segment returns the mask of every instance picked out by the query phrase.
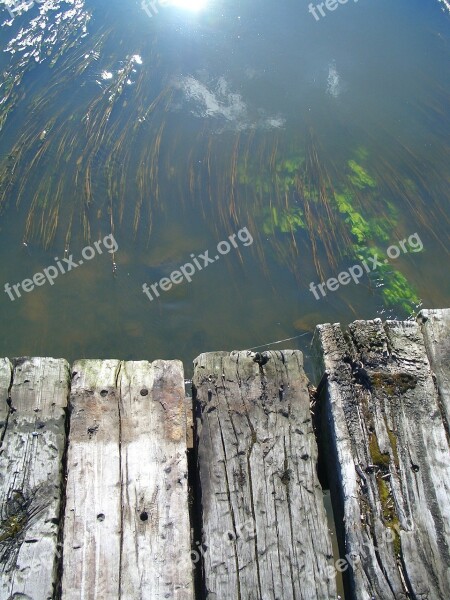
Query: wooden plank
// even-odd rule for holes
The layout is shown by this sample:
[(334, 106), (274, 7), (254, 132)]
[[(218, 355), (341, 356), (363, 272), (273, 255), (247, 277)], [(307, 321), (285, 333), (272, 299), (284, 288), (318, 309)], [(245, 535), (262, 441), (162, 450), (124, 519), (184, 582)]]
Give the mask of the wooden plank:
[(447, 599), (450, 586), (450, 453), (436, 392), (420, 329), (415, 322), (389, 322), (384, 325), (378, 320), (351, 324), (345, 338), (339, 325), (322, 325), (317, 327), (314, 340), (320, 365), (320, 372), (327, 372), (327, 404), (326, 408), (333, 459), (330, 464), (330, 475), (336, 474), (335, 487), (339, 492), (352, 597), (360, 600), (414, 598)]
[(63, 599), (98, 598), (193, 600), (192, 564), (190, 558), (190, 533), (187, 484), (186, 421), (183, 368), (179, 361), (132, 362), (106, 361), (80, 361), (75, 364), (71, 399), (72, 411), (69, 452), (64, 550)]
[(121, 598), (130, 598), (193, 600), (193, 587), (188, 500), (188, 481), (186, 435), (186, 414), (183, 365), (180, 361), (158, 361), (152, 362), (124, 362), (119, 379), (120, 395), (123, 528), (123, 538), (121, 566)]
[(104, 598), (113, 600), (119, 598), (120, 580), (121, 510), (119, 405), (117, 383), (121, 363), (117, 360), (81, 360), (74, 363), (72, 370), (72, 386), (70, 398), (71, 413), (67, 469), (66, 508), (65, 512), (62, 589), (62, 600)]
[(439, 398), (442, 412), (445, 420), (447, 433), (449, 433), (450, 425), (450, 309), (432, 309), (428, 310), (422, 310), (418, 317), (418, 321), (421, 325), (422, 332), (424, 337), (427, 353), (432, 370), (435, 375), (439, 393)]
[(0, 449), (6, 428), (7, 420), (10, 413), (9, 405), (8, 404), (9, 400), (10, 388), (12, 380), (12, 366), (8, 358), (0, 358)]
[(301, 351), (256, 353), (244, 351), (228, 353), (222, 352), (201, 354), (194, 362), (193, 390), (198, 412), (197, 437), (203, 523), (203, 553), (205, 583), (209, 599), (240, 598), (247, 600), (323, 599), (336, 597), (335, 579), (328, 576), (332, 553), (321, 489), (316, 474), (317, 448), (311, 420), (309, 396)]
[[(1, 509), (0, 538), (0, 597), (42, 600), (53, 598), (56, 592), (59, 561), (58, 539), (63, 481), (63, 458), (65, 447), (66, 408), (69, 391), (69, 367), (67, 361), (51, 358), (15, 359), (8, 418), (0, 456), (0, 505)], [(3, 363), (3, 371), (7, 382), (9, 368), (8, 363)]]

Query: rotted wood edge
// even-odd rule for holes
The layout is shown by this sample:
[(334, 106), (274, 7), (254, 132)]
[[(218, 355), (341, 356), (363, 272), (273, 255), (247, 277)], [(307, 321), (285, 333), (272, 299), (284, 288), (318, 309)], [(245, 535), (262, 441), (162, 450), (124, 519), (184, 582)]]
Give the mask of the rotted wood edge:
[[(338, 324), (317, 326), (314, 340), (319, 377), (326, 373), (325, 419), (324, 423), (331, 452), (330, 474), (337, 512), (336, 525), (340, 527), (341, 551), (347, 562), (347, 585), (353, 597), (360, 599), (375, 597), (382, 599), (406, 598), (408, 594), (419, 597), (445, 598), (450, 585), (447, 550), (450, 542), (449, 520), (450, 496), (448, 482), (450, 476), (449, 449), (439, 407), (439, 401), (420, 329), (415, 322), (388, 322), (382, 326), (380, 319), (373, 321), (353, 322), (345, 334)], [(431, 522), (426, 515), (432, 515)]]
[(0, 451), (0, 596), (6, 598), (18, 597), (42, 599), (52, 597), (58, 593), (60, 568), (60, 537), (64, 498), (64, 459), (66, 447), (67, 404), (69, 391), (69, 366), (66, 360), (47, 358), (21, 358), (12, 360), (13, 368), (10, 386), (6, 388), (11, 363), (5, 358), (0, 365), (0, 393), (8, 395), (3, 397), (2, 415), (5, 415), (5, 404), (8, 410), (3, 430), (3, 441)]

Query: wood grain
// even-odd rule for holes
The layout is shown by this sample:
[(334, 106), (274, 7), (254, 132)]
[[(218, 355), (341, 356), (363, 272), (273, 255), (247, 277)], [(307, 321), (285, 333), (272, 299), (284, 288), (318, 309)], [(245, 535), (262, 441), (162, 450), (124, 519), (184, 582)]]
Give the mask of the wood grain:
[(450, 309), (422, 310), (418, 317), (418, 322), (420, 323), (431, 368), (435, 376), (439, 394), (439, 398), (447, 433), (449, 433), (450, 427)]
[(121, 432), (122, 499), (123, 512), (122, 521), (121, 598), (130, 598), (193, 600), (192, 564), (190, 558), (190, 530), (187, 487), (188, 481), (186, 443), (186, 415), (183, 367), (181, 361), (156, 361), (152, 362), (124, 362), (119, 377)]
[(222, 352), (201, 354), (194, 362), (194, 392), (198, 413), (197, 437), (203, 523), (204, 576), (209, 599), (276, 600), (336, 598), (334, 577), (328, 578), (328, 572), (332, 551), (327, 529), (322, 493), (316, 474), (317, 448), (312, 426), (307, 381), (303, 370), (302, 355), (298, 350), (257, 354), (246, 352)]
[[(13, 383), (10, 392), (10, 407), (0, 457), (0, 502), (1, 512), (0, 535), (0, 597), (45, 600), (54, 596), (57, 585), (57, 575), (60, 559), (58, 540), (63, 484), (63, 458), (66, 440), (66, 411), (69, 389), (69, 368), (66, 360), (47, 358), (31, 358), (14, 360)], [(9, 367), (8, 362), (2, 362), (2, 395), (8, 378)]]
[(120, 369), (120, 360), (80, 360), (72, 366), (72, 385), (70, 399), (71, 417), (67, 466), (66, 509), (65, 513), (62, 590), (62, 600), (100, 598), (119, 598), (120, 580), (121, 510), (120, 447), (119, 411), (117, 380)]
[(352, 324), (345, 336), (339, 325), (321, 325), (316, 328), (315, 340), (321, 373), (327, 372), (326, 413), (331, 452), (330, 479), (334, 477), (333, 488), (340, 505), (352, 596), (358, 600), (422, 598), (445, 600), (450, 589), (450, 452), (435, 387), (420, 328), (415, 322), (387, 322), (384, 326), (379, 319), (372, 321), (358, 321)]
[(7, 424), (7, 422), (10, 412), (8, 404), (10, 391), (10, 387), (12, 382), (12, 366), (8, 358), (0, 358), (0, 449)]
[(63, 591), (63, 599), (100, 598), (193, 600), (192, 564), (190, 558), (190, 533), (187, 484), (186, 421), (183, 368), (179, 361), (132, 362), (106, 361), (80, 361), (75, 364), (71, 400), (72, 411), (68, 465), (67, 499), (65, 529)]

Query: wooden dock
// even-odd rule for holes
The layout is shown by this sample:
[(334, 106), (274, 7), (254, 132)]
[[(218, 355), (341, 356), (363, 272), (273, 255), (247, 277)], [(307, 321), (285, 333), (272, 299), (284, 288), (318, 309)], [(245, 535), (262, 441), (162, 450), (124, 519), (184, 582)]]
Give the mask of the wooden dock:
[[(77, 360), (71, 367), (64, 359), (42, 358), (0, 359), (0, 600), (326, 600), (338, 598), (336, 573), (343, 573), (346, 600), (448, 600), (450, 593), (450, 309), (421, 311), (416, 322), (355, 321), (345, 332), (339, 325), (318, 325), (313, 342), (317, 371), (316, 388), (306, 379), (300, 350), (257, 352), (244, 351), (204, 353), (195, 359), (191, 398), (186, 397), (181, 361)], [(341, 556), (334, 555), (323, 499), (323, 485), (330, 487)]]

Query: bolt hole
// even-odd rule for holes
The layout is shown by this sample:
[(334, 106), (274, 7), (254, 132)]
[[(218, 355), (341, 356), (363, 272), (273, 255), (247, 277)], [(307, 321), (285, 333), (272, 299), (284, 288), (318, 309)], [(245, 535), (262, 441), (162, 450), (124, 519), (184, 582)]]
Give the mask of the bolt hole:
[(142, 390), (141, 388), (140, 395), (143, 396), (147, 396), (148, 394), (148, 389), (143, 388)]
[(412, 464), (411, 469), (412, 467), (413, 472), (418, 472), (419, 470), (419, 466), (415, 464)]
[(100, 522), (103, 522), (105, 519), (105, 515), (103, 513), (99, 513), (97, 516), (97, 520)]
[(142, 511), (144, 512), (141, 512), (140, 517), (141, 521), (145, 522), (146, 521), (148, 520), (148, 513), (146, 511)]
[(108, 395), (108, 391), (104, 389), (105, 390), (101, 390), (100, 394), (103, 398), (104, 397)]

